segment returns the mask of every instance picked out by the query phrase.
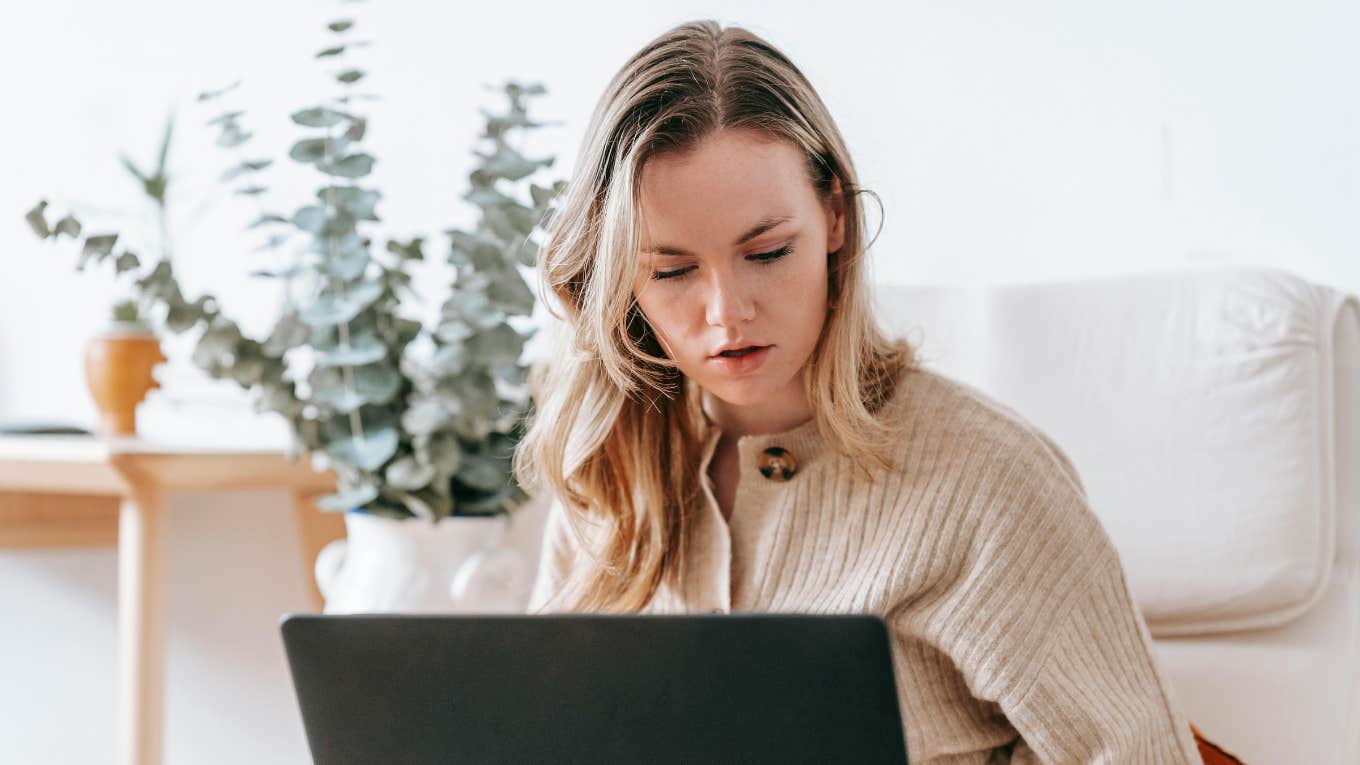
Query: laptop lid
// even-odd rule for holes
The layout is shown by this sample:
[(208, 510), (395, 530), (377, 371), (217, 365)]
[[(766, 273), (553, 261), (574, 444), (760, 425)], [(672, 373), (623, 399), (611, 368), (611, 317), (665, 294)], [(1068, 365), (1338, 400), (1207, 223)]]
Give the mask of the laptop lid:
[(907, 762), (886, 625), (878, 616), (747, 613), (718, 615), (563, 614), (541, 615), (286, 614), (279, 623), (311, 753), (316, 765), (462, 763), (633, 765), (637, 763), (859, 763), (863, 765), (902, 765)]

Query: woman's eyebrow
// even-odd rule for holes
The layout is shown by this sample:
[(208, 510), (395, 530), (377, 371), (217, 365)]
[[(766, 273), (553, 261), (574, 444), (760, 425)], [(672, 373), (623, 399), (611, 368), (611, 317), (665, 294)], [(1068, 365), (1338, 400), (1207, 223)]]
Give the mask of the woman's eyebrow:
[[(763, 217), (752, 227), (734, 242), (734, 246), (739, 246), (785, 222), (792, 220), (792, 216), (782, 215), (772, 215)], [(645, 253), (673, 256), (684, 256), (693, 255), (689, 251), (678, 247), (663, 244), (645, 248), (641, 251)]]

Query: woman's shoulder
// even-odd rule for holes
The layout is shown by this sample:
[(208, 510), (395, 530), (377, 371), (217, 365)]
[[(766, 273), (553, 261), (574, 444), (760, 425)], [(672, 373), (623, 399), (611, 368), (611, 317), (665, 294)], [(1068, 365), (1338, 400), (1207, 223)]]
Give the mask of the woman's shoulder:
[[(972, 589), (985, 583), (1011, 591), (1021, 578), (1030, 583), (1023, 598), (1012, 592), (1017, 604), (1038, 593), (1076, 592), (1084, 578), (1105, 567), (1119, 567), (1120, 559), (1104, 526), (1092, 508), (1074, 464), (1053, 437), (1012, 408), (978, 388), (941, 373), (919, 367), (908, 375), (897, 410), (907, 428), (901, 479), (914, 489), (892, 493), (905, 498), (895, 511), (919, 517), (922, 537), (912, 544), (942, 544), (952, 553), (941, 556), (940, 568), (919, 580), (955, 590), (956, 596), (966, 602)], [(1018, 623), (1028, 617), (1018, 612), (1005, 617)]]
[(1084, 487), (1074, 463), (1053, 437), (1014, 409), (973, 385), (918, 364), (905, 372), (892, 399), (890, 415), (898, 421), (903, 437), (900, 469), (919, 463), (923, 456), (937, 458), (933, 463), (944, 469), (964, 467), (1002, 481), (1017, 474), (1032, 475), (1039, 473), (1069, 484), (1074, 493), (1084, 496)]

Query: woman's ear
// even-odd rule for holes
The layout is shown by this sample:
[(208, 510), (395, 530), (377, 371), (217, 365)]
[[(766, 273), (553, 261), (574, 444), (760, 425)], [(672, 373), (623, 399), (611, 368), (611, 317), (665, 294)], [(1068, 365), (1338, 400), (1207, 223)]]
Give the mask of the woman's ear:
[(827, 207), (827, 250), (828, 254), (839, 251), (844, 244), (845, 232), (845, 201), (839, 177), (833, 176), (831, 186), (830, 198)]

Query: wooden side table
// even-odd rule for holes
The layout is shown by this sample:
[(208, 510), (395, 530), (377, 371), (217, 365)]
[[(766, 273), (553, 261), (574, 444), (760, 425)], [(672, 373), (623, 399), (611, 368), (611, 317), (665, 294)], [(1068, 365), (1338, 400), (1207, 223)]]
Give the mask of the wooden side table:
[(0, 436), (0, 548), (117, 546), (120, 685), (119, 765), (160, 765), (162, 758), (166, 614), (165, 605), (165, 553), (168, 494), (181, 493), (285, 488), (291, 495), (302, 548), (305, 580), (309, 583), (314, 607), (320, 611), (323, 602), (314, 582), (312, 562), (325, 543), (345, 536), (342, 514), (320, 512), (312, 500), (335, 489), (334, 474), (314, 471), (307, 457), (289, 460), (281, 449), (219, 449), (197, 445), (154, 443), (136, 437), (103, 439), (89, 436), (24, 436)]

